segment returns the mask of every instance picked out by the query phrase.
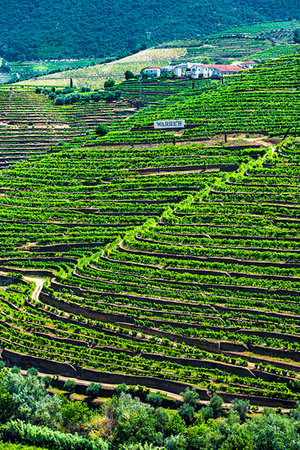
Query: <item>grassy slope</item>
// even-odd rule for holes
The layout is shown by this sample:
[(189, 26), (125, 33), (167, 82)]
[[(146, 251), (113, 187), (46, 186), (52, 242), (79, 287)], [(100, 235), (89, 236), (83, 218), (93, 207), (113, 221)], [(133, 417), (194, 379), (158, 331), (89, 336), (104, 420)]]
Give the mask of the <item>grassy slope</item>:
[(77, 79), (75, 83), (76, 87), (87, 86), (95, 89), (98, 88), (102, 88), (105, 80), (112, 76), (120, 81), (124, 78), (124, 72), (129, 69), (135, 73), (139, 73), (141, 69), (149, 65), (154, 66), (158, 65), (161, 66), (169, 64), (171, 61), (183, 56), (186, 50), (184, 48), (168, 49), (156, 49), (152, 48), (110, 63), (92, 66), (82, 69), (72, 70), (51, 75), (52, 76), (41, 77), (36, 80), (27, 80), (19, 83), (23, 85), (46, 86), (65, 86), (69, 84), (69, 77), (92, 77), (89, 79), (85, 78), (81, 79)]

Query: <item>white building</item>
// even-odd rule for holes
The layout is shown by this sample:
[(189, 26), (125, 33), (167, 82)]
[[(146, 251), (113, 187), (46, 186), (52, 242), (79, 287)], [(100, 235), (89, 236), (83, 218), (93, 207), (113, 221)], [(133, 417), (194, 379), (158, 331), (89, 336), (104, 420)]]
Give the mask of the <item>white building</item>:
[(231, 75), (235, 74), (239, 71), (245, 69), (238, 65), (222, 65), (200, 64), (194, 64), (191, 69), (191, 77), (195, 79), (196, 78), (221, 78), (226, 75)]
[(257, 66), (257, 63), (253, 61), (247, 61), (245, 62), (241, 62), (237, 63), (238, 65), (239, 66), (244, 69), (252, 69), (256, 64)]
[(210, 67), (208, 67), (202, 64), (194, 64), (191, 68), (190, 74), (191, 78), (195, 79), (200, 78), (211, 78), (213, 75), (214, 69)]
[(175, 66), (173, 70), (174, 75), (178, 77), (185, 77), (190, 75), (191, 68), (193, 65), (193, 63), (183, 63)]
[(146, 67), (141, 71), (142, 75), (147, 75), (151, 77), (160, 77), (161, 73), (161, 68), (159, 67)]

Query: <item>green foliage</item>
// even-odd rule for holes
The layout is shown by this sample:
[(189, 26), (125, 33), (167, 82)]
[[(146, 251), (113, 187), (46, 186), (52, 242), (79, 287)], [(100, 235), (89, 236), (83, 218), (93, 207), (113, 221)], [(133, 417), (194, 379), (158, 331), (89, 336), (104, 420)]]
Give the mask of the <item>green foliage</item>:
[(250, 401), (248, 400), (235, 399), (232, 403), (233, 403), (233, 410), (237, 412), (239, 415), (242, 422), (243, 422), (246, 420), (246, 416), (250, 406)]
[(98, 136), (104, 136), (108, 133), (109, 129), (108, 129), (107, 125), (100, 123), (96, 126), (96, 127), (95, 131)]
[(153, 406), (156, 407), (160, 406), (162, 403), (163, 398), (161, 394), (159, 392), (157, 393), (151, 393), (147, 395), (146, 400), (149, 403)]
[(300, 28), (296, 28), (294, 32), (294, 41), (296, 44), (300, 44)]
[(300, 447), (299, 427), (299, 423), (292, 420), (285, 416), (281, 416), (270, 410), (265, 410), (263, 416), (254, 418), (247, 423), (247, 430), (252, 434), (255, 450), (274, 450), (295, 449)]
[(124, 74), (126, 80), (132, 79), (136, 78), (135, 77), (134, 73), (129, 70), (126, 70)]
[(0, 427), (0, 431), (4, 440), (12, 440), (15, 442), (21, 442), (25, 444), (30, 444), (40, 446), (44, 446), (50, 449), (57, 450), (55, 449), (68, 450), (108, 450), (108, 444), (104, 443), (100, 438), (98, 441), (92, 442), (80, 436), (76, 433), (72, 434), (68, 434), (58, 431), (54, 431), (46, 427), (37, 426), (17, 420), (13, 420), (1, 426)]
[(45, 391), (43, 382), (34, 375), (29, 374), (25, 377), (18, 373), (14, 373), (7, 369), (3, 369), (0, 374), (0, 386), (2, 419), (14, 418), (29, 421), (34, 424), (54, 426), (60, 419), (60, 411), (61, 403), (57, 396), (51, 396)]
[(189, 403), (185, 403), (179, 408), (178, 413), (185, 421), (188, 424), (192, 423), (194, 417), (195, 409)]
[(214, 395), (210, 401), (209, 406), (212, 408), (213, 412), (213, 418), (218, 418), (222, 413), (223, 398), (218, 395)]
[(104, 88), (109, 88), (114, 86), (115, 84), (115, 80), (111, 78), (109, 79), (108, 80), (104, 82)]
[(34, 367), (32, 367), (27, 370), (27, 375), (36, 376), (38, 375), (38, 370)]
[(75, 429), (81, 423), (86, 422), (92, 418), (93, 413), (88, 407), (86, 403), (72, 400), (68, 401), (68, 400), (63, 403), (61, 410), (62, 420), (63, 426), (70, 430)]
[(185, 429), (186, 425), (184, 419), (177, 413), (175, 413), (167, 423), (166, 423), (164, 428), (167, 434), (169, 435), (173, 434), (174, 435), (182, 433)]
[(45, 376), (41, 378), (41, 380), (44, 384), (46, 388), (49, 388), (53, 380), (54, 379), (50, 376)]
[(64, 383), (63, 388), (66, 390), (71, 393), (75, 392), (76, 386), (76, 382), (73, 380), (68, 380)]
[(124, 383), (121, 384), (116, 387), (116, 392), (119, 397), (123, 392), (125, 394), (127, 391), (127, 385)]
[[(201, 36), (211, 32), (221, 31), (244, 23), (263, 22), (285, 17), (287, 10), (292, 17), (298, 17), (299, 13), (294, 2), (278, 0), (274, 3), (267, 1), (258, 0), (255, 4), (229, 1), (226, 5), (217, 1), (213, 0), (208, 7), (204, 1), (198, 2), (193, 1), (189, 6), (175, 0), (172, 9), (172, 18), (170, 17), (168, 3), (163, 3), (160, 7), (160, 13), (158, 17), (152, 2), (148, 0), (143, 3), (142, 10), (136, 7), (136, 3), (119, 1), (112, 6), (107, 0), (101, 3), (101, 12), (98, 4), (89, 5), (89, 11), (85, 9), (86, 3), (82, 0), (76, 0), (70, 9), (70, 3), (65, 0), (61, 2), (55, 0), (50, 10), (46, 1), (40, 1), (34, 10), (34, 14), (28, 14), (28, 5), (25, 0), (21, 0), (17, 10), (9, 3), (3, 12), (1, 47), (4, 58), (11, 61), (33, 60), (51, 58), (61, 59), (70, 58), (96, 58), (115, 55), (120, 57), (129, 53), (134, 53), (156, 42), (167, 42), (176, 37), (181, 39), (195, 37), (201, 32)], [(147, 29), (153, 30), (149, 37), (145, 38), (145, 29), (141, 24), (141, 15), (147, 18)], [(64, 26), (57, 27), (57, 20), (59, 13), (64, 19)], [(77, 27), (78, 17), (84, 32), (84, 41)], [(116, 28), (117, 16), (122, 11), (122, 20)], [(197, 11), (197, 15), (191, 15), (189, 11)]]
[(102, 388), (102, 384), (100, 383), (92, 383), (87, 387), (86, 391), (87, 395), (94, 397), (95, 397), (99, 396)]
[(199, 396), (195, 388), (190, 389), (188, 386), (183, 393), (182, 391), (180, 394), (183, 398), (185, 402), (192, 406), (194, 409), (197, 405), (198, 400), (199, 402)]

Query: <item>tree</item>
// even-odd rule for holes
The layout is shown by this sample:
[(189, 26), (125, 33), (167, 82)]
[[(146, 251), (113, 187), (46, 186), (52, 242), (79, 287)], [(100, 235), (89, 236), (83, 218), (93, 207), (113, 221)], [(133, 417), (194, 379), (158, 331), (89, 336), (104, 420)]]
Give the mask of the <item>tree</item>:
[[(20, 419), (26, 421), (30, 421), (32, 424), (54, 426), (59, 421), (61, 417), (60, 413), (61, 401), (56, 395), (52, 396), (48, 394), (44, 387), (44, 383), (35, 376), (30, 375), (23, 376), (19, 373), (13, 373), (9, 370), (3, 369), (3, 375), (1, 370), (0, 391), (9, 393), (11, 399), (7, 413), (10, 418)], [(6, 395), (5, 399), (6, 403), (9, 399)]]
[(177, 413), (175, 413), (170, 421), (167, 422), (165, 426), (165, 430), (169, 435), (173, 434), (174, 435), (184, 432), (186, 425), (184, 419)]
[(116, 392), (119, 397), (123, 392), (125, 394), (127, 391), (127, 385), (125, 383), (121, 383), (123, 384), (118, 385), (116, 389)]
[(294, 32), (294, 43), (296, 44), (300, 44), (300, 28), (296, 28)]
[(185, 391), (180, 393), (180, 394), (183, 398), (185, 403), (187, 403), (194, 408), (197, 406), (197, 402), (199, 401), (199, 396), (195, 388), (190, 389), (188, 386)]
[(95, 131), (98, 136), (103, 136), (107, 134), (109, 130), (107, 126), (105, 124), (99, 123), (96, 127)]
[(179, 408), (178, 412), (180, 416), (184, 419), (187, 424), (193, 423), (192, 422), (194, 417), (195, 409), (188, 403), (183, 403), (183, 405)]
[(104, 88), (109, 88), (114, 86), (115, 85), (115, 81), (111, 78), (108, 79), (108, 80), (104, 82)]
[(232, 403), (233, 405), (233, 410), (238, 412), (237, 413), (239, 414), (240, 418), (240, 419), (243, 423), (246, 419), (246, 416), (248, 412), (250, 404), (249, 400), (245, 401), (240, 399), (234, 399)]
[(261, 417), (256, 417), (247, 423), (247, 429), (253, 438), (255, 450), (275, 450), (296, 449), (300, 448), (300, 437), (298, 431), (299, 422), (296, 421), (285, 416), (281, 416), (277, 414), (272, 410), (266, 409)]
[(237, 431), (229, 435), (229, 437), (225, 440), (220, 448), (222, 450), (253, 450), (254, 446), (253, 445), (253, 439), (251, 435), (245, 427), (241, 426), (237, 429)]
[(213, 418), (217, 418), (221, 415), (222, 411), (223, 399), (218, 395), (214, 395), (210, 401), (209, 405), (212, 409), (213, 411)]
[(135, 78), (135, 77), (134, 73), (129, 70), (125, 71), (124, 75), (126, 80), (128, 80), (134, 78)]
[(68, 430), (72, 430), (77, 428), (79, 424), (88, 421), (92, 417), (93, 413), (88, 407), (86, 403), (72, 400), (65, 400), (64, 404), (61, 409), (62, 419), (63, 426), (67, 427)]
[(27, 370), (27, 375), (37, 376), (38, 374), (38, 370), (34, 367), (32, 367)]
[(41, 378), (41, 380), (44, 384), (45, 386), (45, 388), (49, 388), (51, 384), (53, 379), (52, 378), (51, 376), (45, 376)]

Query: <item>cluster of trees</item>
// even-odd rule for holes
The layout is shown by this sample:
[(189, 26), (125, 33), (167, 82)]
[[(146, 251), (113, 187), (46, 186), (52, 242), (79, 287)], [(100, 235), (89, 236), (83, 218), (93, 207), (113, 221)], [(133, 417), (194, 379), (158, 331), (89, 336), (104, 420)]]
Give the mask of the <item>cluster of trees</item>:
[(90, 93), (90, 88), (84, 87), (81, 88), (81, 93), (75, 92), (75, 88), (66, 88), (62, 90), (56, 90), (56, 88), (52, 88), (50, 89), (37, 87), (35, 91), (38, 94), (44, 94), (57, 105), (68, 105), (80, 102), (83, 103), (88, 103), (91, 101), (95, 102), (104, 101), (110, 103), (116, 100), (119, 100), (121, 96), (121, 91), (117, 90), (116, 91), (100, 92), (95, 91)]
[(97, 58), (115, 55), (121, 57), (129, 53), (133, 53), (159, 42), (163, 42), (227, 29), (231, 27), (254, 22), (284, 19), (290, 16), (296, 18), (300, 15), (294, 0), (257, 0), (254, 5), (250, 2), (229, 0), (225, 3), (215, 0), (210, 2), (193, 0), (187, 4), (174, 0), (171, 9), (167, 0), (157, 3), (152, 0), (145, 0), (140, 7), (136, 7), (136, 2), (120, 0), (112, 3), (107, 0), (90, 2), (88, 9), (84, 0), (54, 0), (50, 8), (46, 0), (41, 0), (32, 6), (27, 0), (19, 0), (17, 9), (12, 2), (7, 2), (6, 7), (2, 12), (0, 20), (1, 31), (0, 42), (0, 54), (10, 61), (50, 58), (77, 58), (88, 57)]
[[(2, 364), (0, 374), (0, 438), (5, 442), (9, 441), (40, 446), (51, 449), (79, 450), (83, 449), (94, 450), (126, 449), (137, 450), (195, 450), (200, 449), (245, 450), (271, 449), (275, 450), (300, 448), (300, 407), (290, 411), (289, 415), (282, 415), (280, 408), (276, 411), (267, 410), (252, 419), (248, 419), (249, 401), (235, 400), (229, 410), (225, 410), (222, 398), (217, 395), (213, 396), (208, 405), (203, 407), (199, 406), (199, 397), (195, 389), (188, 388), (181, 394), (185, 402), (177, 409), (172, 409), (161, 406), (166, 397), (159, 392), (153, 393), (143, 387), (131, 388), (123, 384), (118, 386), (116, 391), (117, 395), (107, 400), (100, 410), (91, 409), (84, 403), (68, 400), (64, 397), (55, 395), (50, 396), (44, 387), (49, 385), (51, 378), (46, 376), (39, 381), (36, 368), (29, 369), (26, 375), (21, 375), (19, 367), (8, 369)], [(87, 389), (87, 395), (98, 396), (102, 388), (100, 384), (92, 383)], [(69, 379), (64, 385), (71, 391), (75, 389), (75, 383)]]

